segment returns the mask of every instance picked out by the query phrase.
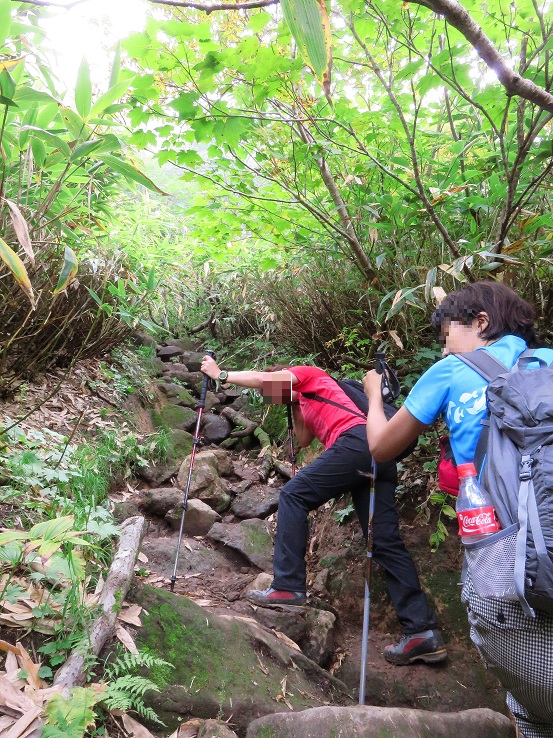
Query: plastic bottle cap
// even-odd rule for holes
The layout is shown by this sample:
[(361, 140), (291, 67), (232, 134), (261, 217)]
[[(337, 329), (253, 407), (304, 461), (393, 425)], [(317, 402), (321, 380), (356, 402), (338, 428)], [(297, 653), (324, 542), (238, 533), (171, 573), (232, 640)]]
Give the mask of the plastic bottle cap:
[(457, 466), (457, 470), (459, 478), (464, 478), (473, 476), (477, 476), (475, 465), (472, 463), (464, 463), (466, 464), (461, 464)]

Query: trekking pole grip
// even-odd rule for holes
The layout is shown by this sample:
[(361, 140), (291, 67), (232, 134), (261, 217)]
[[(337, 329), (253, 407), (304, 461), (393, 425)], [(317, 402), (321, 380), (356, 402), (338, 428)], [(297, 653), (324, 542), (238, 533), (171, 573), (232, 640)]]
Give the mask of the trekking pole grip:
[[(206, 396), (211, 379), (208, 375), (204, 374), (202, 387), (199, 404), (199, 408), (204, 408), (205, 406)], [(211, 350), (206, 350), (205, 354), (210, 357), (215, 361), (216, 357), (215, 352)]]
[(381, 382), (381, 393), (384, 403), (390, 399), (391, 392), (388, 378), (386, 372), (387, 367), (385, 359), (385, 354), (382, 352), (375, 352), (375, 371), (382, 377)]

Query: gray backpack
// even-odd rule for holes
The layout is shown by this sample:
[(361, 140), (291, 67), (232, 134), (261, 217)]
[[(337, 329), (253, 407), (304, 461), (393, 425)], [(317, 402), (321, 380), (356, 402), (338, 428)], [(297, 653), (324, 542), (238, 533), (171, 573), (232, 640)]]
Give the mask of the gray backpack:
[[(503, 529), (483, 540), (465, 545), (468, 566), (476, 593), (480, 596), (519, 602), (526, 615), (535, 617), (534, 607), (553, 615), (553, 368), (528, 350), (521, 354), (511, 371), (484, 350), (457, 356), (488, 381), (487, 397), (489, 413), (476, 450), (475, 463), (478, 469), (483, 468), (483, 486), (489, 491)], [(540, 367), (526, 372), (528, 364), (537, 362)]]

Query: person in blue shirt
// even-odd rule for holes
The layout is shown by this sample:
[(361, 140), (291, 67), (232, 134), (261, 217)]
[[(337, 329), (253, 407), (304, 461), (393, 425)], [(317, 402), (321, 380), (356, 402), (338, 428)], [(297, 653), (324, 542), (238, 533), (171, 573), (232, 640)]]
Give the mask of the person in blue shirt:
[[(383, 412), (380, 388), (382, 379), (374, 370), (367, 373), (363, 383), (369, 402), (367, 434), (370, 451), (375, 461), (382, 462), (395, 457), (436, 419), (442, 418), (449, 429), (450, 440), (457, 464), (472, 462), (486, 412), (486, 381), (455, 355), (476, 350), (487, 351), (509, 368), (513, 367), (521, 353), (527, 348), (535, 348), (537, 342), (534, 330), (535, 314), (533, 307), (505, 285), (497, 282), (483, 281), (471, 284), (446, 296), (431, 319), (444, 347), (443, 358), (425, 372), (415, 385), (398, 413), (388, 422)], [(537, 609), (535, 618), (527, 618), (518, 602), (496, 601), (476, 596), (469, 574), (463, 588), (462, 599), (467, 609), (472, 638), (486, 666), (495, 673), (507, 691), (507, 702), (523, 738), (553, 738), (553, 616)], [(537, 349), (534, 353), (549, 364), (553, 363), (553, 349)]]

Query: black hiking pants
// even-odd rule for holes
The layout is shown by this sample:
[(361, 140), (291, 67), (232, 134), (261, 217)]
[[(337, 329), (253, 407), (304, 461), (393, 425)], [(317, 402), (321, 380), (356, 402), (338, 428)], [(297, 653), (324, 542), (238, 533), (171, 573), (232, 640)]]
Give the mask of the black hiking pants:
[[(274, 575), (273, 588), (304, 593), (306, 589), (306, 569), (305, 558), (308, 535), (308, 513), (336, 496), (350, 492), (365, 538), (367, 538), (370, 482), (368, 477), (363, 475), (371, 472), (371, 458), (367, 443), (365, 425), (359, 425), (341, 435), (331, 447), (284, 485), (279, 495), (278, 520), (273, 563)], [(388, 590), (399, 620), (406, 635), (438, 627), (437, 619), (422, 590), (414, 563), (399, 534), (398, 517), (395, 505), (395, 492), (397, 481), (396, 462), (385, 462), (377, 465), (374, 524), (373, 558), (385, 571)], [(364, 563), (360, 561), (360, 577)]]

